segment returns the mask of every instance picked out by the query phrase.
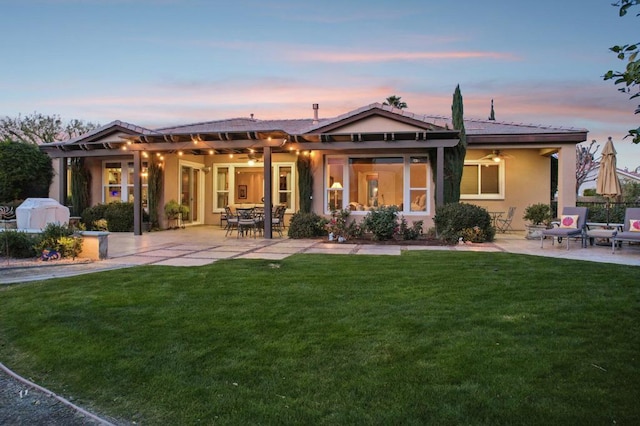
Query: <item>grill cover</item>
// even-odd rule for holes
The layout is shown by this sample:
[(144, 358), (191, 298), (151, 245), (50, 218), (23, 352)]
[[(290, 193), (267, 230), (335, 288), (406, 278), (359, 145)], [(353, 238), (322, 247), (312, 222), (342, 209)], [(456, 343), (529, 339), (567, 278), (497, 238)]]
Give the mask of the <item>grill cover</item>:
[(44, 229), (48, 223), (68, 224), (70, 215), (69, 209), (51, 198), (27, 198), (16, 210), (16, 220), (18, 229)]

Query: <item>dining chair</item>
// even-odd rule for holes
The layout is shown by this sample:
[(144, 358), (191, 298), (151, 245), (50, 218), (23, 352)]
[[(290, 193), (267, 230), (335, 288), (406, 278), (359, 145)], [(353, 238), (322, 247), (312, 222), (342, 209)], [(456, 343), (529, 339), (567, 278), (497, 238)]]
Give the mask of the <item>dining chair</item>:
[(284, 222), (284, 217), (286, 210), (286, 205), (277, 205), (273, 211), (272, 222), (272, 230), (276, 231), (281, 237), (283, 236)]
[(500, 232), (504, 233), (509, 230), (513, 231), (511, 224), (515, 213), (516, 207), (509, 207), (508, 212), (506, 218), (502, 218), (498, 217), (495, 221), (496, 223), (496, 227)]
[(226, 218), (225, 235), (226, 236), (235, 228), (237, 231), (238, 223), (238, 216), (234, 215), (230, 207), (229, 206), (225, 206), (225, 214)]
[(255, 239), (256, 223), (254, 216), (254, 208), (237, 208), (237, 217), (238, 221), (237, 226), (237, 237), (246, 235), (247, 232), (252, 232)]

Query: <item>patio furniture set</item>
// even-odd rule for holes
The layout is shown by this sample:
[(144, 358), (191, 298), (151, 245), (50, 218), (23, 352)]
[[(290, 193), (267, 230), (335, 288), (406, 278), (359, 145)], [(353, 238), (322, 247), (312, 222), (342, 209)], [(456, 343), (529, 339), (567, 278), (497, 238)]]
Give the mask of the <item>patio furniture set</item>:
[(640, 208), (627, 208), (625, 212), (624, 223), (595, 223), (586, 221), (588, 211), (588, 207), (564, 207), (559, 221), (555, 222), (553, 228), (542, 231), (541, 240), (541, 249), (546, 238), (551, 238), (553, 244), (556, 239), (560, 245), (565, 238), (567, 242), (567, 251), (569, 248), (569, 242), (571, 238), (576, 239), (580, 239), (582, 247), (587, 247), (587, 241), (592, 245), (597, 241), (604, 241), (606, 245), (611, 244), (612, 249), (612, 253), (615, 253), (616, 247), (621, 248), (623, 242), (636, 243), (640, 243)]
[[(237, 238), (251, 235), (255, 238), (258, 234), (262, 235), (264, 231), (264, 221), (265, 219), (264, 208), (260, 207), (247, 207), (249, 208), (240, 207), (233, 209), (226, 205), (224, 218), (222, 220), (226, 221), (225, 230), (225, 236), (232, 235), (235, 230)], [(285, 224), (285, 219), (286, 205), (278, 205), (273, 208), (271, 224), (272, 230), (276, 232), (282, 237)]]

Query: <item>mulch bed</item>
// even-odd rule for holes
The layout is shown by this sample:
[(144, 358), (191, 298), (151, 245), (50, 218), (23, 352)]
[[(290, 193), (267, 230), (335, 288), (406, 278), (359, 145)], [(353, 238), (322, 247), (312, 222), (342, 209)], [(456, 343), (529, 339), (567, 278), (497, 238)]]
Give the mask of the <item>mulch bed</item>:
[(439, 239), (425, 237), (415, 240), (397, 240), (393, 239), (380, 241), (381, 240), (374, 240), (371, 238), (367, 238), (349, 239), (342, 243), (340, 243), (336, 240), (330, 242), (327, 237), (322, 238), (322, 242), (332, 244), (343, 244), (366, 245), (394, 245), (417, 246), (446, 246), (450, 245)]

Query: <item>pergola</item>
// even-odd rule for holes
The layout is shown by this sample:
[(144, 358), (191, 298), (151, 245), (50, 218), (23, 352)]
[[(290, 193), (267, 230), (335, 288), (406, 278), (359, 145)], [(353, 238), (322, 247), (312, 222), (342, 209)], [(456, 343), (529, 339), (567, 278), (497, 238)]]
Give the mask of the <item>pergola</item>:
[[(319, 133), (296, 134), (277, 129), (254, 131), (199, 132), (153, 131), (117, 121), (113, 127), (77, 140), (48, 144), (41, 147), (49, 156), (60, 160), (62, 194), (66, 193), (66, 176), (67, 158), (122, 156), (124, 152), (132, 156), (134, 167), (134, 235), (142, 235), (142, 185), (141, 176), (143, 156), (159, 153), (187, 153), (199, 155), (238, 153), (248, 150), (263, 154), (265, 195), (264, 202), (266, 206), (271, 206), (273, 185), (271, 171), (272, 153), (315, 151), (338, 151), (344, 153), (402, 151), (408, 153), (423, 153), (428, 149), (436, 149), (436, 205), (442, 205), (444, 197), (444, 149), (456, 146), (459, 142), (459, 131), (434, 129), (415, 131), (385, 132)], [(265, 209), (265, 238), (272, 238), (272, 209)], [(115, 132), (126, 133), (106, 143), (103, 137)]]

